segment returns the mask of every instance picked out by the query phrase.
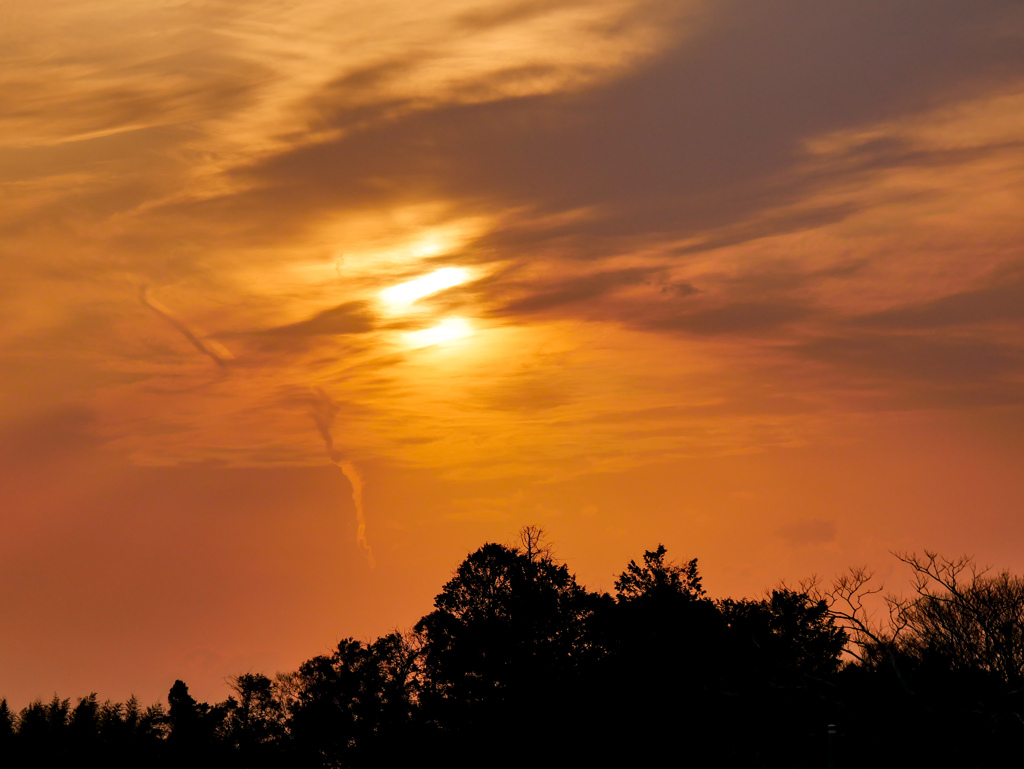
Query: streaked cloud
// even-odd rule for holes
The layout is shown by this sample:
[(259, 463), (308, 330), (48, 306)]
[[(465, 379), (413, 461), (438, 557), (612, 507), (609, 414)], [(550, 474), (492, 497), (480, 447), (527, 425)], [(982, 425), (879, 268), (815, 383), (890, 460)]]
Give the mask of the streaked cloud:
[[(704, 446), (712, 453), (789, 442), (820, 427), (822, 399), (840, 409), (864, 407), (840, 382), (901, 393), (953, 388), (968, 398), (993, 386), (1008, 398), (1019, 369), (1013, 208), (1019, 191), (1021, 54), (1008, 40), (1016, 18), (1013, 3), (868, 5), (843, 10), (800, 1), (775, 9), (740, 1), (671, 10), (656, 3), (452, 4), (428, 13), (400, 6), (373, 14), (309, 2), (285, 11), (267, 3), (227, 16), (219, 6), (137, 11), (143, 24), (168, 31), (154, 47), (120, 27), (102, 52), (85, 39), (71, 43), (66, 73), (34, 42), (10, 51), (20, 64), (8, 87), (38, 79), (48, 82), (6, 124), (7, 148), (22, 160), (4, 189), (30, 191), (4, 245), (22, 286), (41, 285), (62, 300), (42, 312), (11, 295), (6, 312), (34, 344), (67, 345), (63, 330), (90, 305), (102, 305), (110, 326), (102, 351), (72, 350), (80, 365), (130, 379), (81, 393), (95, 404), (137, 402), (138, 418), (161, 422), (159, 442), (117, 432), (134, 405), (100, 421), (113, 443), (146, 460), (311, 461), (316, 452), (286, 414), (267, 418), (276, 393), (303, 381), (343, 388), (365, 412), (350, 431), (353, 451), (431, 466), (501, 466), (545, 432), (560, 435), (536, 461), (570, 460), (580, 445), (604, 444), (625, 463), (697, 448), (715, 423), (734, 425)], [(236, 360), (231, 383), (212, 383), (175, 345), (122, 307), (134, 284), (158, 285), (204, 346), (228, 339)], [(623, 398), (644, 397), (654, 409), (682, 386), (716, 408), (712, 416), (690, 409), (610, 434), (601, 424)], [(921, 338), (927, 330), (1011, 326), (979, 346), (969, 338)], [(511, 428), (499, 418), (503, 398), (546, 418)], [(390, 317), (378, 299), (402, 288), (416, 313)], [(469, 425), (486, 450), (462, 451), (445, 433)], [(799, 391), (788, 399), (750, 399), (751, 382)], [(123, 13), (112, 5), (97, 5), (91, 23)], [(808, 380), (797, 387), (784, 372), (796, 367)], [(233, 419), (208, 419), (229, 401)], [(761, 403), (760, 424), (751, 422), (749, 402)], [(991, 225), (979, 250), (978, 217)], [(459, 336), (460, 348), (427, 344)], [(65, 227), (39, 229), (57, 213)], [(22, 24), (50, 23), (23, 12)], [(171, 396), (175, 410), (153, 408)], [(927, 245), (940, 237), (943, 257)]]
[(298, 337), (364, 333), (370, 331), (374, 324), (374, 315), (368, 310), (367, 303), (360, 301), (352, 301), (319, 312), (307, 319), (263, 330), (257, 333), (273, 336)]

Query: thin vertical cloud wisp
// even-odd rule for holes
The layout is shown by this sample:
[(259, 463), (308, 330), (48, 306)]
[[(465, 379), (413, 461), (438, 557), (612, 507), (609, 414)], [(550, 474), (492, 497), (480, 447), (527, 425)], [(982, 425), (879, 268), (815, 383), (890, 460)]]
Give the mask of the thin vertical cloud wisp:
[(319, 432), (324, 441), (329, 460), (340, 469), (350, 484), (352, 491), (352, 498), (356, 513), (357, 521), (356, 543), (365, 556), (370, 567), (375, 569), (376, 563), (366, 537), (366, 519), (363, 498), (364, 482), (356, 466), (335, 448), (332, 430), (338, 407), (321, 388), (314, 388), (313, 393), (313, 401), (311, 412)]

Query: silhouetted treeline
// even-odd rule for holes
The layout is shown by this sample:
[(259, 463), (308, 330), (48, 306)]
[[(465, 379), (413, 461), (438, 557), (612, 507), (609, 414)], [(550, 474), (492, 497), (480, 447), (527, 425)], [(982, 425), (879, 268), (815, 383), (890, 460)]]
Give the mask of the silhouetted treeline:
[(826, 588), (813, 583), (775, 589), (761, 599), (713, 600), (705, 592), (696, 561), (673, 563), (662, 546), (631, 562), (614, 582), (615, 596), (587, 591), (543, 544), (539, 530), (527, 528), (516, 546), (488, 543), (467, 557), (435, 599), (434, 609), (405, 634), (391, 633), (369, 644), (347, 638), (330, 654), (311, 658), (292, 673), (238, 675), (230, 698), (214, 705), (195, 701), (184, 682), (174, 682), (165, 705), (99, 702), (95, 696), (33, 703), (17, 713), (0, 701), (0, 766), (65, 766), (84, 761), (107, 767), (384, 767), (434, 760), (447, 766), (617, 766), (651, 762), (730, 767), (899, 767), (926, 761), (963, 767), (996, 766), (1024, 737), (1024, 580), (1004, 573), (990, 577), (966, 559), (900, 556), (915, 573), (912, 599), (887, 598), (888, 621), (873, 625), (864, 603), (876, 590), (864, 571), (853, 571)]

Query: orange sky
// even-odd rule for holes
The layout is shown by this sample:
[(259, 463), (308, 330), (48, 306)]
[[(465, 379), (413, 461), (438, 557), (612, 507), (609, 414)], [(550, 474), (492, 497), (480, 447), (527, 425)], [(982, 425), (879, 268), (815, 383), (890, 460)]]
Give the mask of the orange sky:
[[(864, 0), (860, 2), (709, 0), (275, 2), (52, 0), (0, 9), (0, 417), (0, 694), (19, 706), (39, 695), (162, 698), (176, 677), (202, 698), (223, 699), (226, 675), (291, 669), (349, 635), (365, 639), (415, 622), (465, 553), (488, 540), (509, 541), (522, 524), (540, 524), (585, 585), (606, 590), (628, 561), (662, 541), (676, 558), (698, 557), (712, 595), (753, 595), (774, 583), (866, 563), (897, 588), (907, 580), (887, 551), (932, 548), (1024, 572), (1024, 11), (1015, 0)], [(350, 479), (361, 482), (366, 527), (362, 544)]]

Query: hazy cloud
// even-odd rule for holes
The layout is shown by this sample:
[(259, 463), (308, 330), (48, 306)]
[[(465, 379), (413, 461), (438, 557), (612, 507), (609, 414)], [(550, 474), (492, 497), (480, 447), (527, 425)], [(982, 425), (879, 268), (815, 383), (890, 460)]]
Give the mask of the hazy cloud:
[(725, 334), (763, 333), (775, 330), (780, 326), (807, 318), (812, 314), (812, 310), (795, 302), (780, 301), (775, 303), (738, 301), (725, 306), (676, 314), (667, 314), (642, 321), (641, 326), (652, 330), (677, 331), (708, 335)]
[(889, 402), (909, 407), (978, 405), (987, 401), (993, 405), (1019, 402), (1024, 394), (1024, 384), (1019, 380), (1024, 371), (1024, 346), (987, 339), (915, 335), (893, 333), (823, 338), (798, 345), (793, 349), (800, 355), (820, 363), (824, 363), (850, 386), (872, 387)]
[(94, 431), (96, 426), (97, 415), (93, 409), (81, 404), (70, 404), (29, 416), (7, 424), (0, 432), (0, 456), (4, 467), (10, 463), (36, 459), (63, 458), (84, 449), (96, 447), (100, 442)]
[[(230, 440), (204, 422), (204, 411), (231, 403), (253, 416), (283, 383), (316, 380), (365, 410), (352, 438), (369, 451), (447, 443), (403, 461), (438, 462), (445, 450), (481, 458), (472, 441), (502, 453), (502, 401), (581, 431), (551, 448), (569, 453), (623, 394), (680, 391), (700, 394), (658, 428), (666, 437), (711, 433), (699, 420), (737, 419), (731, 446), (748, 441), (758, 411), (780, 423), (850, 397), (846, 387), (888, 392), (890, 402), (1013, 399), (1022, 356), (1014, 328), (1022, 321), (1018, 237), (1004, 214), (989, 242), (975, 248), (973, 231), (998, 199), (969, 210), (979, 191), (1013, 197), (1017, 102), (996, 109), (985, 101), (1018, 91), (1024, 75), (1016, 2), (929, 0), (826, 5), (810, 0), (725, 0), (714, 3), (458, 3), (433, 11), (388, 4), (395, 15), (304, 2), (287, 13), (267, 2), (238, 17), (213, 18), (201, 46), (182, 31), (151, 57), (128, 37), (110, 51), (92, 50), (92, 72), (74, 88), (52, 84), (19, 108), (18, 120), (69, 118), (18, 156), (18, 185), (31, 178), (34, 197), (0, 187), (12, 207), (4, 249), (19, 266), (18, 284), (52, 286), (54, 277), (167, 286), (188, 324), (150, 306), (213, 361), (226, 360), (192, 324), (237, 331), (237, 383), (209, 388), (179, 413), (139, 406), (233, 456), (288, 454), (287, 439), (260, 441), (257, 417)], [(93, 389), (111, 404), (146, 380), (145, 397), (193, 391), (194, 383), (112, 312), (120, 391), (95, 375)], [(467, 283), (387, 315), (371, 300), (379, 291), (443, 266), (471, 269)], [(404, 332), (437, 328), (450, 315), (471, 331), (464, 345), (410, 349)], [(88, 171), (68, 190), (46, 188), (48, 173)], [(22, 337), (41, 347), (61, 331), (54, 321)], [(5, 318), (27, 317), (26, 300), (9, 292)], [(183, 8), (151, 24), (193, 23), (196, 9)], [(79, 120), (92, 97), (101, 117)], [(116, 366), (97, 352), (85, 366)], [(751, 395), (752, 381), (773, 395)], [(153, 155), (168, 168), (137, 161)]]
[(947, 328), (953, 326), (1006, 322), (1018, 324), (1024, 322), (1024, 275), (1019, 266), (1012, 270), (1002, 270), (994, 276), (992, 283), (971, 290), (954, 292), (925, 302), (918, 302), (893, 309), (864, 316), (858, 321), (865, 326), (882, 329), (898, 329), (902, 330)]
[(552, 286), (549, 282), (538, 281), (526, 297), (508, 303), (499, 312), (514, 315), (540, 312), (599, 298), (620, 288), (638, 284), (648, 279), (660, 271), (644, 268), (632, 268), (563, 278)]
[[(1015, 7), (1011, 2), (983, 2), (964, 10), (961, 4), (909, 2), (896, 7), (876, 2), (843, 7), (796, 1), (770, 7), (749, 1), (715, 4), (699, 34), (617, 81), (580, 92), (534, 95), (419, 110), (363, 132), (278, 155), (250, 171), (257, 180), (304, 186), (295, 191), (314, 207), (401, 200), (418, 194), (531, 206), (536, 213), (600, 206), (600, 215), (577, 225), (578, 233), (705, 232), (795, 199), (824, 182), (821, 177), (796, 171), (806, 140), (826, 132), (918, 112), (957, 95), (959, 85), (989, 82), (993, 88), (1024, 65), (1021, 47), (992, 41)], [(901, 159), (874, 150), (872, 164), (899, 163)], [(827, 178), (833, 182), (842, 169), (832, 167)], [(861, 173), (863, 166), (854, 164), (847, 173)]]
[(374, 328), (374, 317), (365, 301), (351, 301), (320, 312), (305, 320), (266, 329), (255, 333), (268, 336), (301, 337), (366, 333)]
[(821, 519), (811, 519), (784, 525), (778, 528), (777, 533), (783, 538), (794, 544), (803, 545), (810, 545), (823, 544), (834, 541), (837, 535), (837, 527), (833, 521)]

